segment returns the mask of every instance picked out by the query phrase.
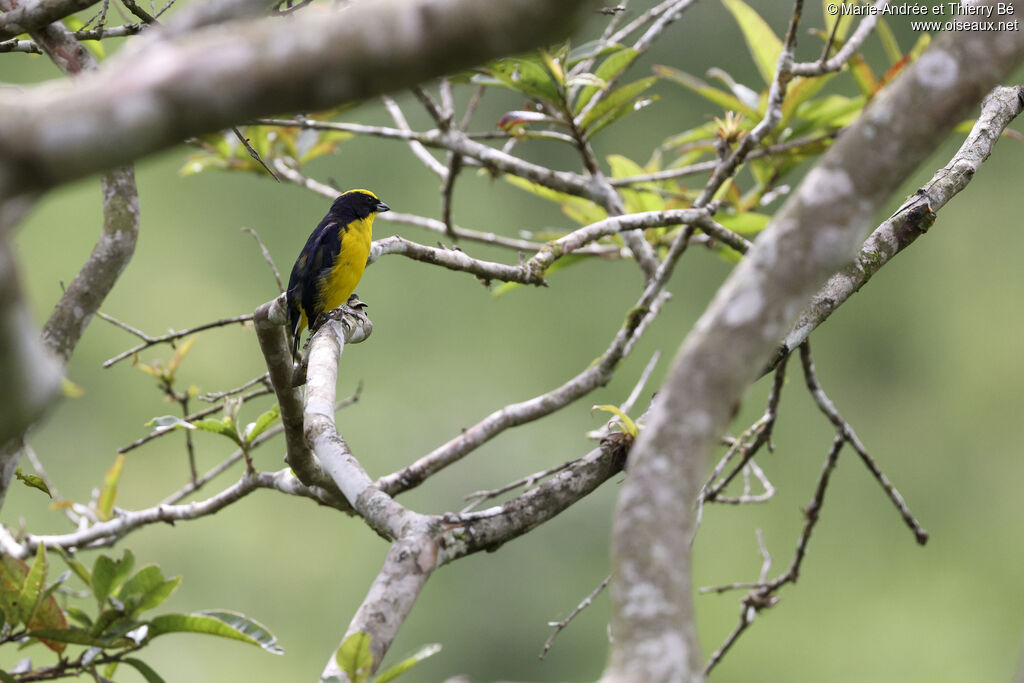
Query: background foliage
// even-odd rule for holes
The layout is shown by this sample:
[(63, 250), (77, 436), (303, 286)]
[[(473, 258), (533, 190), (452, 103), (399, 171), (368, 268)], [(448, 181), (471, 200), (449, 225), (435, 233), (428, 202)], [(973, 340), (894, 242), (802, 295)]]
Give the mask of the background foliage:
[[(1016, 256), (1024, 246), (1013, 194), (1020, 182), (1021, 142), (1004, 139), (971, 188), (944, 209), (931, 233), (885, 270), (814, 335), (817, 367), (830, 393), (933, 536), (920, 549), (862, 467), (841, 463), (798, 585), (740, 641), (713, 676), (716, 681), (1006, 680), (1018, 667), (1024, 609), (1020, 580), (1024, 466), (1016, 430), (1024, 372), (1019, 356), (1024, 288)], [(339, 414), (339, 428), (374, 476), (396, 469), (499, 405), (547, 390), (598, 355), (633, 300), (639, 277), (633, 264), (584, 263), (552, 276), (550, 289), (522, 288), (496, 299), (470, 278), (403, 259), (384, 258), (370, 268), (358, 290), (375, 324), (374, 337), (343, 356), (340, 396), (364, 386), (358, 403)], [(170, 681), (305, 680), (316, 674), (379, 567), (386, 546), (362, 525), (298, 499), (259, 492), (210, 519), (142, 531), (128, 540), (141, 564), (152, 562), (185, 580), (164, 606), (178, 613), (215, 606), (241, 611), (270, 626), (288, 653), (277, 658), (223, 641), (183, 636), (152, 645), (146, 660)], [(594, 680), (602, 670), (607, 604), (603, 597), (562, 634), (544, 662), (536, 660), (550, 621), (560, 619), (605, 576), (614, 483), (549, 524), (492, 554), (470, 557), (434, 576), (394, 646), (391, 662), (434, 640), (446, 648), (401, 680), (433, 682), (460, 671), (481, 680)], [(327, 202), (294, 186), (247, 174), (177, 175), (189, 150), (176, 149), (138, 164), (143, 217), (137, 255), (102, 310), (151, 333), (251, 311), (277, 289), (245, 226), (257, 229), (282, 270), (287, 269)], [(675, 297), (610, 384), (585, 401), (484, 447), (463, 466), (438, 475), (438, 485), (409, 493), (409, 504), (428, 513), (458, 507), (461, 496), (576, 457), (588, 447), (582, 434), (606, 420), (588, 406), (621, 401), (654, 350), (673, 351), (730, 267), (707, 252), (689, 255), (669, 286)], [(99, 363), (134, 343), (124, 332), (97, 320), (89, 329), (69, 368), (84, 397), (64, 401), (31, 441), (67, 498), (86, 499), (115, 459), (115, 449), (143, 435), (149, 418), (171, 412), (148, 376), (124, 363), (104, 371)], [(695, 556), (696, 585), (750, 579), (761, 566), (753, 529), (760, 527), (780, 566), (789, 556), (831, 433), (806, 396), (790, 388), (775, 435), (776, 453), (760, 461), (780, 491), (768, 506), (707, 509)], [(98, 183), (92, 178), (49, 194), (16, 234), (37, 319), (43, 319), (94, 243), (100, 212)], [(437, 182), (399, 142), (353, 139), (314, 163), (309, 172), (345, 187), (370, 187), (396, 210), (437, 216)], [(698, 75), (716, 65), (744, 84), (762, 83), (730, 15), (719, 2), (695, 6), (631, 71), (634, 79), (647, 75), (654, 64), (672, 64)], [(522, 228), (572, 225), (556, 208), (502, 182), (464, 173), (454, 193), (458, 224), (513, 236)], [(664, 80), (654, 87), (661, 100), (595, 139), (601, 157), (618, 152), (639, 161), (667, 135), (708, 121), (721, 112), (684, 89)], [(254, 333), (239, 327), (202, 334), (179, 372), (182, 380), (211, 392), (233, 386), (263, 371)], [(144, 506), (180, 487), (188, 471), (181, 437), (174, 434), (128, 455), (117, 504), (127, 508)], [(23, 516), (37, 533), (63, 531), (66, 523), (39, 492), (15, 485), (0, 520), (12, 527)], [(702, 596), (697, 601), (702, 645), (710, 653), (735, 624), (734, 596)], [(46, 59), (14, 54), (0, 61), (0, 81), (27, 83), (58, 76)], [(230, 446), (223, 438), (195, 436), (201, 470), (218, 462)], [(949, 158), (961, 139), (955, 135), (899, 194), (908, 194)], [(493, 122), (522, 103), (511, 92), (507, 101), (486, 100), (477, 122)], [(788, 4), (750, 2), (781, 34)], [(748, 423), (761, 411), (762, 381), (737, 420)], [(283, 447), (256, 451), (257, 466), (278, 468)], [(384, 111), (371, 104), (350, 119), (386, 125)], [(889, 22), (905, 50), (918, 39), (900, 19)], [(570, 161), (539, 145), (537, 162), (556, 165)], [(874, 36), (865, 50), (878, 67), (885, 59)], [(397, 231), (426, 244), (435, 239), (409, 227)], [(854, 92), (850, 74), (842, 73), (835, 87)], [(141, 355), (145, 363), (172, 353), (159, 348)], [(801, 46), (813, 53), (821, 41), (801, 35)], [(396, 230), (378, 221), (378, 238)], [(270, 402), (246, 409), (252, 418)]]

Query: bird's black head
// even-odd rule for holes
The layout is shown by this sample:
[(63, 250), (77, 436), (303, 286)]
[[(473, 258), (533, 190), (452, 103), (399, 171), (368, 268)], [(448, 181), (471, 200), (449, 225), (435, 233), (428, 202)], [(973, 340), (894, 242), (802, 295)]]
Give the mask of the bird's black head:
[(389, 206), (378, 199), (376, 195), (366, 189), (357, 189), (345, 192), (336, 199), (332, 205), (330, 213), (345, 223), (358, 219), (366, 218), (374, 214), (390, 210)]

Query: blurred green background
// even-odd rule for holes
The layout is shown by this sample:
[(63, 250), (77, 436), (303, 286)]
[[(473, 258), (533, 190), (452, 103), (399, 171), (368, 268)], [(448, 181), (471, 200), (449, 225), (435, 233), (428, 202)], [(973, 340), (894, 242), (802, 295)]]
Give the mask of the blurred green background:
[[(711, 677), (715, 681), (1007, 681), (1018, 668), (1024, 619), (1024, 499), (1019, 424), (1024, 281), (1019, 275), (1022, 142), (1005, 138), (969, 188), (942, 211), (932, 231), (885, 269), (812, 337), (824, 386), (933, 537), (920, 548), (870, 475), (848, 450), (843, 453), (797, 586), (783, 589), (781, 603), (758, 618)], [(338, 395), (364, 387), (359, 402), (338, 415), (339, 428), (372, 477), (391, 472), (432, 449), (502, 405), (543, 393), (575, 374), (602, 352), (638, 295), (640, 279), (631, 263), (587, 262), (552, 276), (550, 289), (520, 289), (495, 299), (469, 276), (392, 256), (373, 264), (358, 289), (376, 326), (370, 341), (344, 351)], [(139, 558), (185, 580), (164, 610), (235, 609), (269, 625), (288, 652), (280, 658), (228, 641), (184, 635), (159, 639), (142, 657), (169, 681), (309, 681), (318, 675), (379, 567), (387, 546), (359, 522), (301, 500), (263, 491), (201, 521), (149, 527), (121, 542)], [(609, 606), (603, 595), (560, 636), (545, 661), (536, 658), (554, 620), (561, 619), (607, 575), (610, 518), (620, 477), (552, 522), (499, 550), (444, 567), (432, 577), (392, 650), (390, 662), (428, 642), (441, 642), (445, 649), (401, 679), (413, 683), (463, 673), (477, 680), (584, 681), (597, 679), (604, 664)], [(276, 294), (275, 282), (244, 225), (260, 233), (284, 275), (328, 202), (304, 190), (257, 176), (214, 172), (183, 178), (177, 174), (189, 150), (179, 147), (137, 164), (143, 219), (136, 256), (102, 310), (152, 334), (247, 312)], [(592, 447), (582, 436), (605, 420), (589, 406), (623, 401), (655, 349), (665, 353), (652, 381), (659, 382), (678, 344), (729, 270), (726, 262), (696, 248), (684, 257), (669, 288), (675, 296), (609, 385), (553, 416), (508, 432), (400, 500), (423, 513), (459, 509), (463, 496), (578, 457)], [(86, 395), (61, 403), (30, 440), (64, 497), (85, 501), (115, 459), (115, 449), (147, 433), (142, 423), (178, 408), (164, 401), (150, 378), (126, 362), (104, 371), (99, 364), (136, 341), (98, 318), (91, 324), (67, 372)], [(762, 529), (778, 574), (787, 566), (833, 430), (809, 401), (795, 363), (785, 390), (774, 453), (758, 460), (779, 491), (767, 506), (708, 508), (694, 554), (696, 586), (754, 580), (761, 564), (754, 529)], [(101, 220), (98, 179), (90, 178), (48, 194), (16, 232), (23, 279), (37, 321), (41, 323), (94, 244)], [(398, 211), (439, 216), (438, 181), (398, 142), (356, 138), (306, 170), (341, 186), (371, 188)], [(660, 62), (700, 75), (714, 65), (758, 89), (760, 81), (730, 14), (711, 0), (691, 8), (633, 71), (640, 76)], [(556, 208), (500, 182), (464, 172), (456, 188), (455, 220), (463, 226), (505, 234), (573, 226)], [(623, 153), (642, 163), (662, 139), (722, 113), (673, 85), (661, 83), (659, 102), (597, 138), (600, 154)], [(264, 366), (253, 332), (236, 326), (201, 334), (179, 375), (205, 392), (231, 388), (259, 374)], [(129, 454), (117, 503), (126, 510), (150, 506), (182, 485), (188, 473), (182, 435), (174, 433)], [(39, 492), (14, 486), (0, 521), (38, 534), (70, 530)], [(737, 622), (739, 594), (696, 597), (704, 656), (716, 649)], [(31, 83), (57, 76), (47, 60), (14, 53), (0, 58), (0, 82)], [(892, 209), (952, 156), (963, 136), (952, 136), (889, 202)], [(213, 434), (195, 436), (201, 471), (218, 463), (231, 449)], [(475, 128), (485, 129), (522, 102), (512, 95), (485, 100)], [(575, 168), (573, 158), (534, 141), (518, 148), (536, 161)], [(740, 431), (761, 413), (766, 386), (753, 389), (734, 427)], [(790, 3), (751, 2), (781, 35)], [(255, 454), (258, 468), (280, 469), (284, 447), (279, 438)], [(396, 233), (433, 245), (435, 235), (378, 221), (377, 237)], [(349, 121), (388, 123), (379, 106), (353, 111)], [(516, 255), (464, 243), (471, 255), (514, 262)], [(916, 40), (904, 18), (889, 22), (905, 50)], [(799, 58), (817, 57), (821, 40), (801, 32)], [(202, 492), (208, 496), (236, 479), (240, 465)], [(414, 126), (427, 124), (410, 97), (403, 98)], [(142, 361), (170, 358), (169, 348), (143, 352)], [(803, 27), (822, 26), (816, 2)], [(265, 401), (242, 409), (249, 420), (270, 404)], [(43, 665), (53, 656), (37, 647), (30, 654)], [(848, 74), (835, 81), (848, 94), (855, 90)], [(865, 50), (881, 63), (879, 44), (872, 39)], [(22, 655), (0, 652), (4, 669)], [(117, 680), (142, 680), (123, 670)]]

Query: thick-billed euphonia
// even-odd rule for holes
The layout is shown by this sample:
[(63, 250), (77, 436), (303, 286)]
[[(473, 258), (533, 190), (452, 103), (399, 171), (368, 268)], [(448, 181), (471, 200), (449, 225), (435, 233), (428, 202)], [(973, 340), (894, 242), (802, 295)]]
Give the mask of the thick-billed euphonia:
[(343, 193), (335, 199), (329, 211), (309, 237), (291, 271), (287, 292), (290, 326), (293, 336), (293, 356), (297, 357), (300, 335), (303, 329), (314, 324), (318, 316), (346, 303), (360, 280), (366, 265), (372, 239), (372, 224), (376, 214), (390, 210), (389, 206), (378, 199), (376, 195), (366, 189), (355, 189)]

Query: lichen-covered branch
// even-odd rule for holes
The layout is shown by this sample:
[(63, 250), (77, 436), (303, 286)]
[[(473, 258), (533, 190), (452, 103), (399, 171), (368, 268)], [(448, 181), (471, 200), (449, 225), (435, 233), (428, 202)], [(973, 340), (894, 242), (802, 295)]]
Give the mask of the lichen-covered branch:
[(50, 24), (95, 4), (100, 0), (28, 0), (23, 2), (11, 2), (8, 10), (0, 13), (0, 40), (6, 40), (23, 33), (31, 33)]
[(813, 297), (769, 362), (766, 371), (775, 367), (782, 357), (790, 354), (845, 301), (867, 283), (878, 270), (927, 231), (935, 219), (935, 213), (967, 186), (990, 154), (996, 142), (1009, 123), (1024, 110), (1024, 86), (997, 87), (985, 98), (978, 118), (970, 133), (952, 159), (942, 168), (888, 219), (878, 226), (864, 242), (856, 259), (852, 264), (833, 275)]
[[(853, 260), (871, 218), (891, 192), (996, 83), (1024, 60), (1024, 32), (948, 33), (871, 102), (860, 117), (820, 159), (727, 280), (682, 345), (630, 457), (629, 475), (620, 494), (613, 534), (613, 635), (611, 660), (603, 681), (697, 681), (702, 674), (693, 630), (688, 563), (693, 508), (703, 477), (705, 459), (725, 431), (734, 405), (762, 369), (774, 347), (824, 280)], [(878, 154), (878, 140), (885, 140), (886, 154)]]
[(591, 0), (567, 0), (558, 4), (540, 0), (388, 0), (289, 16), (287, 22), (271, 18), (248, 19), (201, 28), (163, 40), (156, 29), (71, 88), (38, 87), (0, 97), (0, 197), (48, 187), (137, 159), (180, 142), (187, 137), (219, 130), (250, 118), (285, 111), (323, 109), (404, 87), (506, 54), (515, 53), (564, 37), (592, 5)]

